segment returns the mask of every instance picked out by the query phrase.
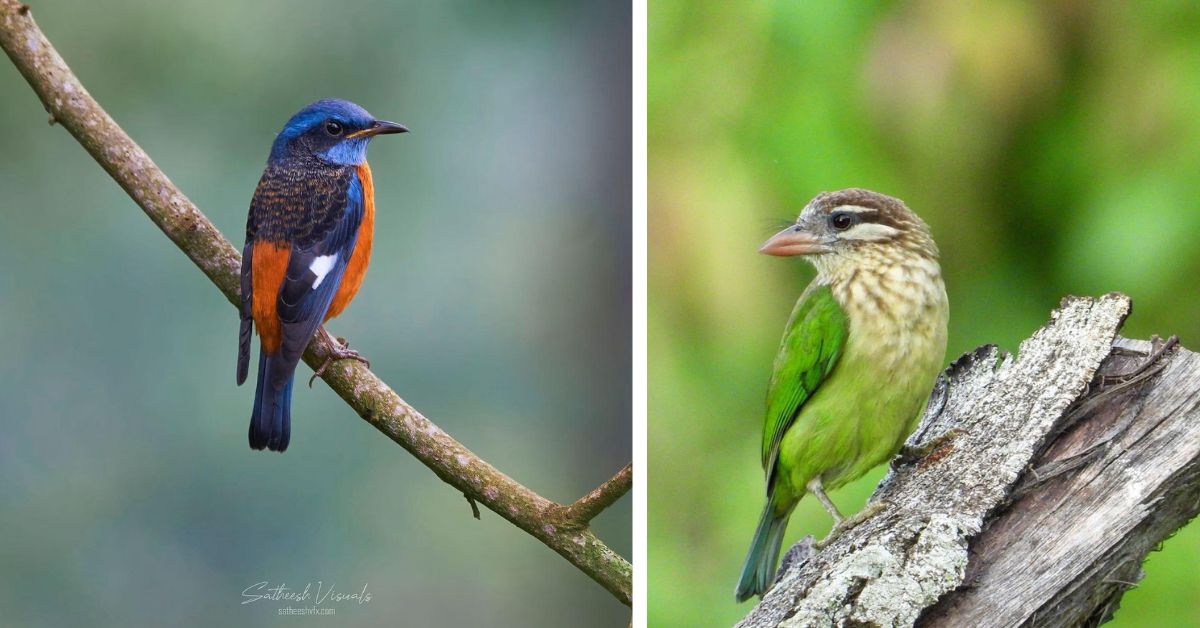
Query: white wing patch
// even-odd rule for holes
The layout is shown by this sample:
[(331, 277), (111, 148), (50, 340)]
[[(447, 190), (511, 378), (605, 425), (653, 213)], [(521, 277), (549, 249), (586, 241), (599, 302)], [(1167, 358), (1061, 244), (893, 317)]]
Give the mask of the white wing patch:
[(316, 281), (312, 284), (312, 289), (316, 289), (320, 286), (324, 279), (334, 267), (338, 258), (338, 254), (317, 256), (312, 262), (309, 269), (316, 275)]

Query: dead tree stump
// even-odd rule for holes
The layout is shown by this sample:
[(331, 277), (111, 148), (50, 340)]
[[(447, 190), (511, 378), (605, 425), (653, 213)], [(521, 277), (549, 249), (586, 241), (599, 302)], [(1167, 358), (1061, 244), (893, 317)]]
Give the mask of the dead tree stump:
[(1067, 297), (1045, 325), (1021, 345), (1016, 358), (987, 345), (951, 364), (910, 444), (916, 446), (951, 430), (962, 430), (928, 455), (911, 463), (896, 461), (871, 498), (887, 506), (816, 553), (808, 537), (789, 551), (775, 586), (738, 626), (745, 628), (784, 626), (1096, 626), (1113, 616), (1122, 594), (1142, 577), (1141, 566), (1146, 554), (1200, 511), (1200, 356), (1167, 341), (1131, 341), (1117, 336), (1131, 305), (1128, 296), (1113, 293), (1098, 299)]

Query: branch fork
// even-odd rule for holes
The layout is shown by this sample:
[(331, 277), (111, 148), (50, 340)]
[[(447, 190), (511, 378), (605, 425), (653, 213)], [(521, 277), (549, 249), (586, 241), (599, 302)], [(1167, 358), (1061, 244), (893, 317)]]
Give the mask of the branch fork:
[[(474, 454), (409, 405), (362, 363), (350, 361), (331, 364), (321, 377), (361, 417), (421, 461), (440, 478), (464, 494), (474, 507), (477, 501), (547, 545), (627, 605), (631, 605), (631, 565), (588, 530), (587, 522), (628, 490), (630, 473), (628, 466), (615, 478), (570, 506), (560, 506), (520, 484)], [(239, 301), (240, 253), (89, 94), (33, 20), (28, 5), (14, 0), (0, 0), (0, 46), (39, 97), (52, 121), (64, 127), (236, 307)], [(329, 334), (319, 329), (303, 356), (309, 367), (317, 368), (339, 355)]]

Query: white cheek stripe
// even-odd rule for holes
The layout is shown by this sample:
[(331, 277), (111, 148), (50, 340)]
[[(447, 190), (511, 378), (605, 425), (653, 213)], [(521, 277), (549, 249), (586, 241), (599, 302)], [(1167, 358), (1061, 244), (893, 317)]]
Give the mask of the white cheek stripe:
[(842, 233), (841, 237), (845, 239), (867, 241), (881, 241), (891, 239), (900, 233), (899, 230), (890, 226), (876, 223), (861, 223)]
[(309, 269), (316, 275), (316, 281), (312, 284), (312, 289), (317, 289), (334, 266), (338, 258), (338, 254), (336, 254), (316, 257), (312, 262)]

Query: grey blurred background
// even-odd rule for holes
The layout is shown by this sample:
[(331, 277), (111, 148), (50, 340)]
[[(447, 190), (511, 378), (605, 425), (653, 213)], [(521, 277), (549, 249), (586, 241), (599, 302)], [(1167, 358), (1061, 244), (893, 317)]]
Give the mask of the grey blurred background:
[[(569, 502), (608, 477), (630, 458), (630, 6), (620, 2), (414, 2), (54, 1), (32, 1), (34, 17), (92, 94), (236, 245), (241, 246), (246, 210), (274, 135), (293, 111), (320, 97), (345, 97), (414, 129), (410, 135), (381, 139), (370, 148), (379, 211), (373, 266), (355, 304), (329, 327), (371, 358), (375, 371), (411, 403), (489, 462), (549, 498)], [(559, 556), (488, 511), (476, 522), (461, 495), (356, 416), (323, 385), (296, 388), (292, 445), (284, 456), (249, 451), (245, 436), (254, 386), (234, 387), (236, 313), (227, 302), (61, 128), (46, 126), (46, 113), (6, 58), (0, 68), (0, 324), (4, 334), (0, 393), (0, 625), (295, 625), (275, 612), (285, 602), (242, 603), (242, 590), (260, 581), (300, 588), (321, 581), (347, 593), (369, 587), (370, 603), (339, 603), (332, 625), (483, 626), (613, 626), (627, 623), (629, 611)], [(630, 554), (631, 501), (624, 499), (595, 522), (598, 534), (626, 557)]]

